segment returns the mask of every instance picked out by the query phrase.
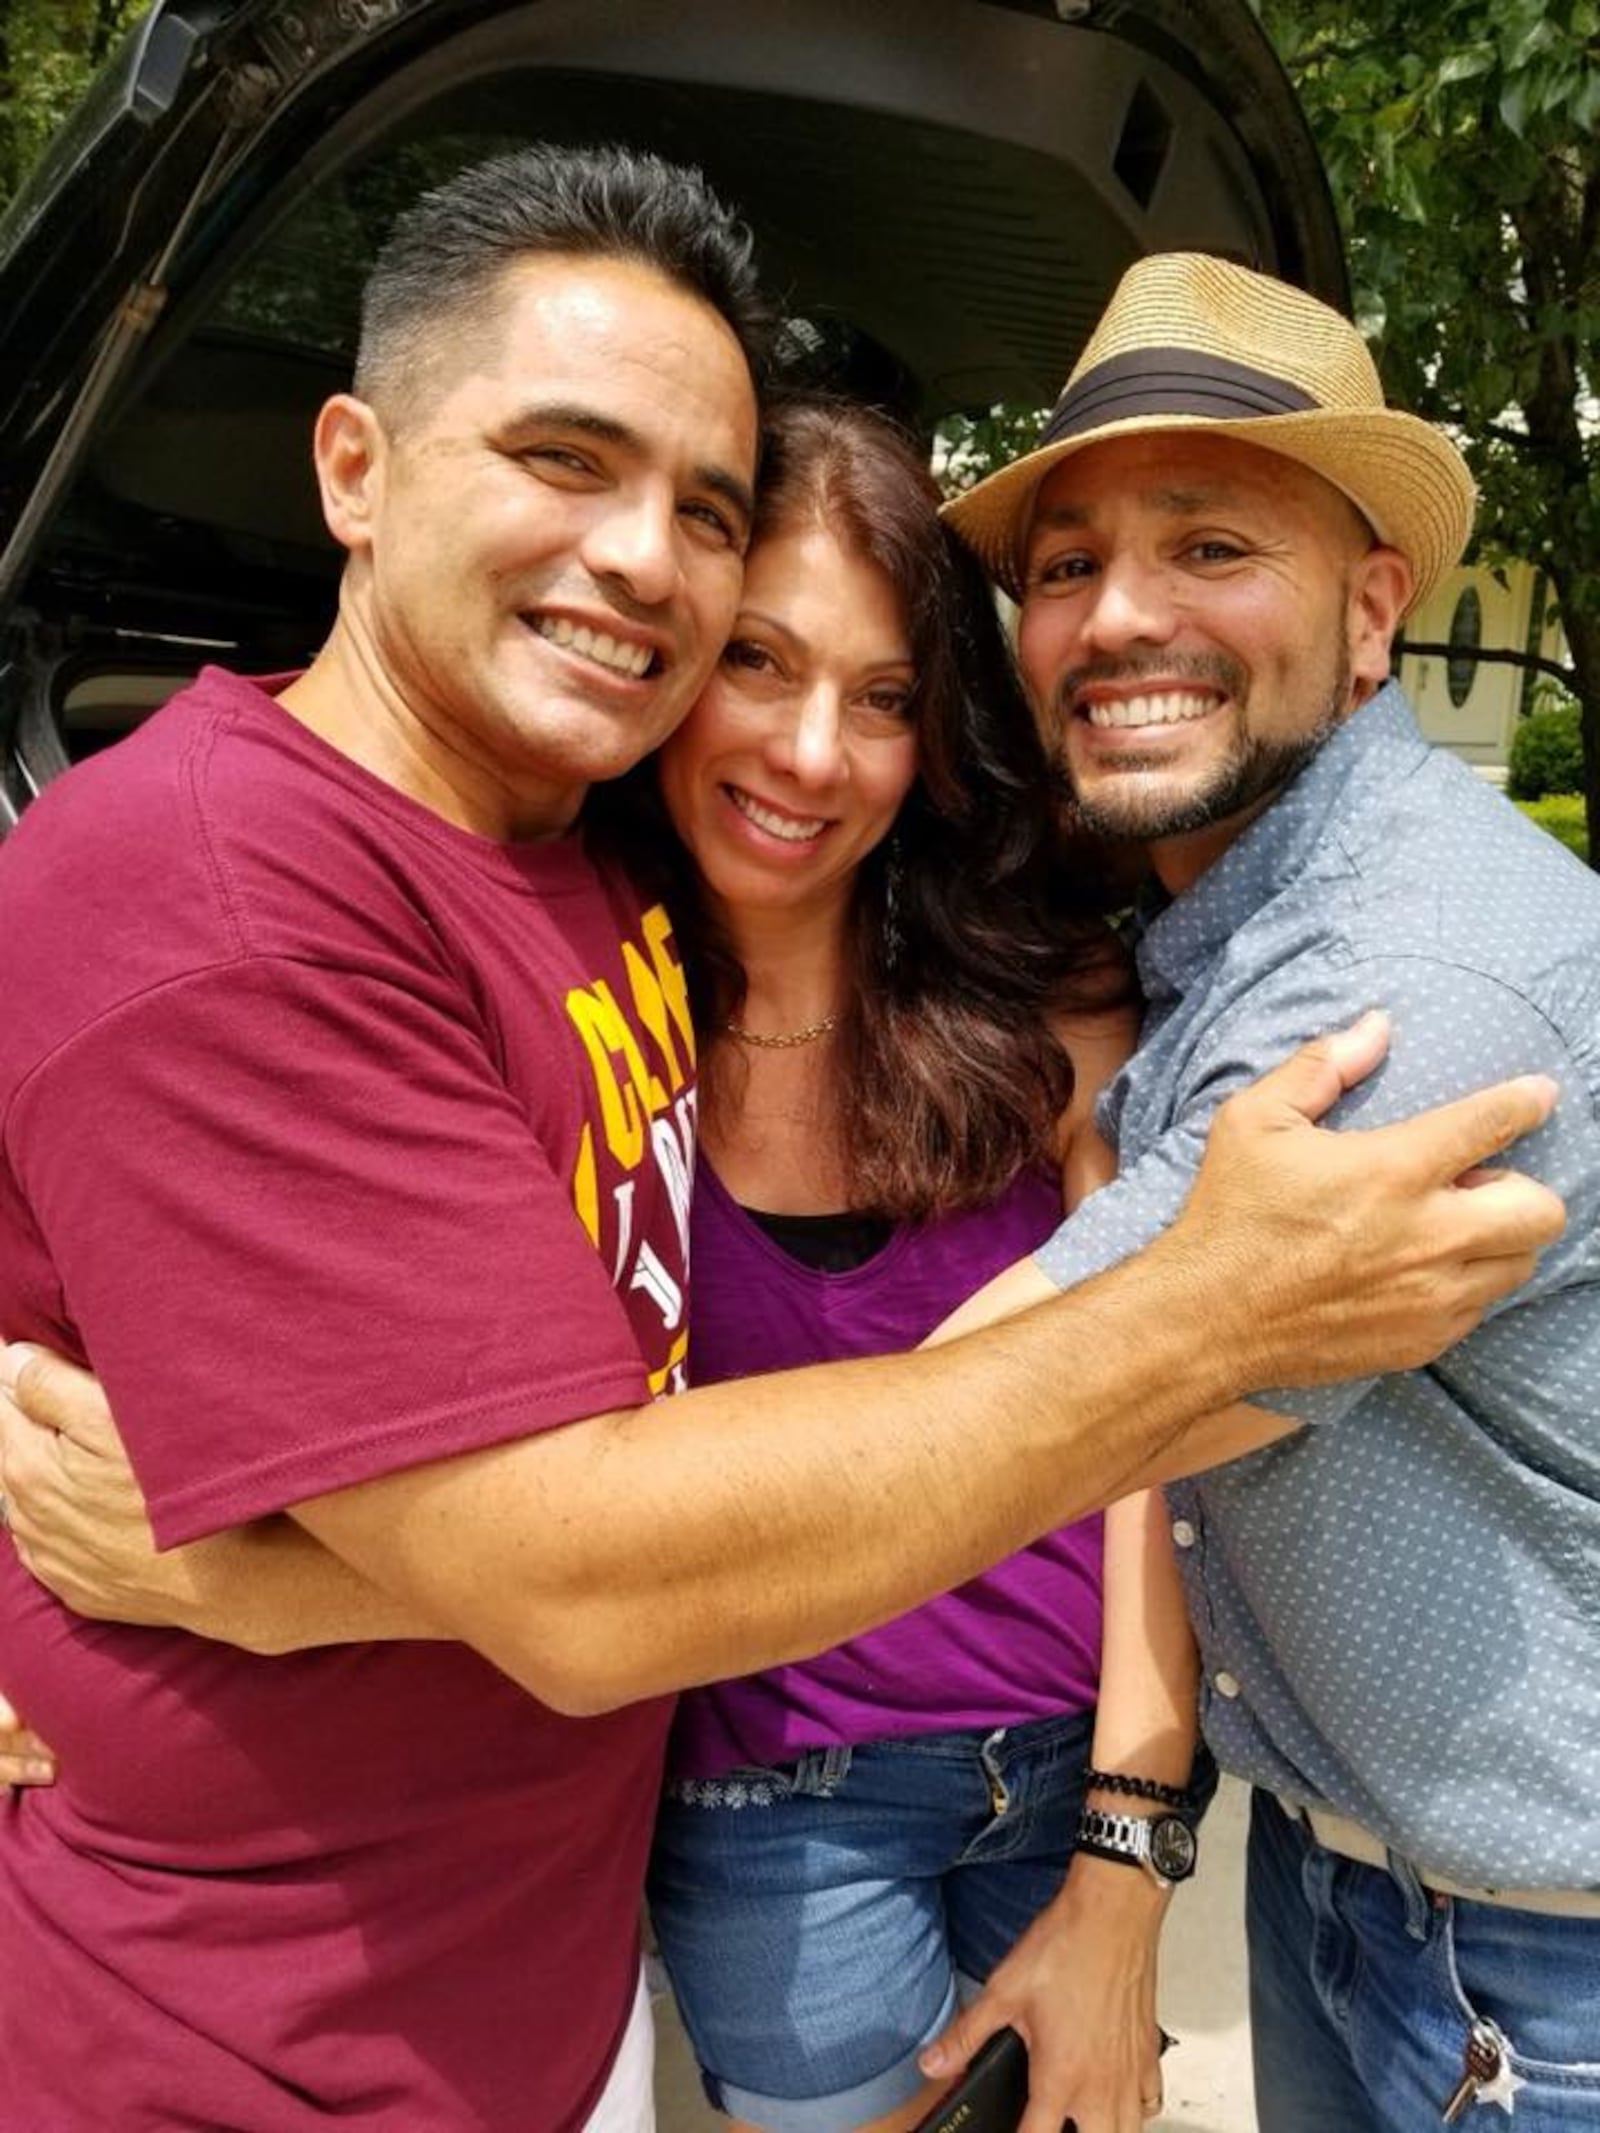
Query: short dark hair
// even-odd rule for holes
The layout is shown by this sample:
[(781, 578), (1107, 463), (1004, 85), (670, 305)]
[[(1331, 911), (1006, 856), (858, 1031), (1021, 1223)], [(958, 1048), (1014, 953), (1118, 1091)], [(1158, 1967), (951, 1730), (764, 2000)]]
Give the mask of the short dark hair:
[[(976, 561), (938, 518), (939, 493), (921, 447), (881, 413), (844, 399), (807, 395), (776, 400), (765, 413), (753, 543), (815, 523), (884, 572), (904, 613), (916, 683), (908, 710), (917, 735), (919, 770), (890, 835), (861, 861), (852, 888), (846, 947), (846, 1008), (837, 1047), (838, 1106), (852, 1207), (910, 1220), (991, 1201), (1025, 1165), (1055, 1161), (1056, 1124), (1072, 1092), (1072, 1067), (1051, 1030), (1054, 1015), (1118, 1005), (1128, 991), (1122, 963), (1099, 913), (1098, 885), (1079, 873), (1058, 839), (1059, 785), (1022, 692), (990, 590)], [(696, 1024), (705, 1040), (700, 1088), (709, 1113), (739, 1104), (739, 1057), (714, 1041), (740, 1009), (747, 980), (662, 806), (652, 763), (591, 792), (586, 819), (593, 835), (669, 906), (683, 948)]]
[(504, 272), (523, 257), (547, 255), (631, 260), (652, 268), (720, 313), (736, 337), (756, 378), (765, 372), (776, 320), (757, 283), (752, 233), (714, 193), (700, 170), (616, 146), (570, 147), (540, 144), (468, 167), (420, 196), (394, 223), (365, 284), (354, 388), (366, 399), (401, 399), (425, 361), (424, 348), (441, 327), (488, 330), (493, 295)]

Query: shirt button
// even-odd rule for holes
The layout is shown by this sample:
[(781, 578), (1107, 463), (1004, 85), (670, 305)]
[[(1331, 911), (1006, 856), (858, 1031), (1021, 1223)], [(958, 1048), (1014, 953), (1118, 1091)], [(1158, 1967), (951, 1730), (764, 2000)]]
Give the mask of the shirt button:
[(1241, 1686), (1237, 1678), (1229, 1672), (1224, 1670), (1217, 1673), (1214, 1677), (1213, 1685), (1218, 1693), (1225, 1698), (1232, 1699), (1237, 1698), (1241, 1692)]
[(1196, 1534), (1193, 1524), (1186, 1519), (1179, 1518), (1173, 1522), (1171, 1530), (1173, 1542), (1179, 1549), (1189, 1549), (1195, 1544)]

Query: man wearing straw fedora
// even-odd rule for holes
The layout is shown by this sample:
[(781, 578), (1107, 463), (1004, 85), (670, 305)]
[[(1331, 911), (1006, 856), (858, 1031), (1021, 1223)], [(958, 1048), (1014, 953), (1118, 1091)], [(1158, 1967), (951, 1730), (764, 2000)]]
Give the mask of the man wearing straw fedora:
[[(1523, 2133), (1600, 2124), (1600, 1242), (1600, 883), (1454, 759), (1426, 745), (1389, 670), (1396, 629), (1460, 555), (1472, 522), (1473, 486), (1455, 446), (1435, 428), (1385, 406), (1372, 362), (1352, 325), (1300, 291), (1213, 258), (1164, 254), (1131, 269), (1068, 382), (1036, 450), (950, 506), (948, 516), (1020, 607), (1019, 657), (1085, 826), (1148, 847), (1156, 880), (1136, 949), (1148, 1009), (1140, 1049), (1102, 1100), (1122, 1171), (1040, 1254), (1041, 1274), (1064, 1288), (1118, 1261), (1163, 1229), (1180, 1206), (1216, 1105), (1289, 1044), (1373, 1005), (1392, 1017), (1392, 1052), (1339, 1115), (1373, 1124), (1528, 1064), (1557, 1077), (1565, 1096), (1526, 1160), (1568, 1198), (1571, 1225), (1530, 1284), (1432, 1368), (1263, 1399), (1301, 1426), (1266, 1448), (1169, 1490), (1173, 1532), (1201, 1650), (1205, 1731), (1222, 1764), (1254, 1785), (1248, 1897), (1257, 2104), (1267, 2133), (1395, 2133), (1510, 2114)], [(970, 2049), (998, 2015), (991, 2005), (953, 2041)]]

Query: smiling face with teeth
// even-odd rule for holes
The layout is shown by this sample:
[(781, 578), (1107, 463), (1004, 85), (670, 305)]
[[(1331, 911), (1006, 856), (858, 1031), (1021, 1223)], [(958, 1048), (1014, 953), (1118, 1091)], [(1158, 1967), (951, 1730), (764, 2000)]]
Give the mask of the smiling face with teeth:
[(1233, 438), (1179, 429), (1103, 440), (1059, 462), (1038, 490), (1027, 545), (1018, 655), (1047, 738), (1062, 759), (1084, 824), (1102, 834), (1148, 840), (1166, 886), (1179, 890), (1210, 862), (1388, 673), (1389, 649), (1411, 581), (1402, 558), (1381, 545), (1340, 492), (1297, 464)]
[(906, 618), (887, 573), (811, 519), (764, 534), (749, 553), (740, 608), (716, 673), (660, 756), (661, 795), (711, 900), (737, 935), (742, 917), (763, 912), (817, 924), (831, 934), (841, 928), (857, 868), (890, 829), (917, 773), (917, 738), (910, 711), (915, 679)]
[(569, 826), (590, 783), (625, 771), (675, 728), (712, 669), (738, 604), (751, 505), (757, 419), (748, 367), (731, 329), (708, 305), (647, 266), (625, 258), (536, 255), (517, 260), (501, 279), (498, 339), (449, 339), (403, 400), (380, 408), (342, 394), (323, 411), (316, 442), (327, 517), (350, 554), (331, 651), (284, 700), (344, 751), (462, 826), (497, 838), (551, 835)]

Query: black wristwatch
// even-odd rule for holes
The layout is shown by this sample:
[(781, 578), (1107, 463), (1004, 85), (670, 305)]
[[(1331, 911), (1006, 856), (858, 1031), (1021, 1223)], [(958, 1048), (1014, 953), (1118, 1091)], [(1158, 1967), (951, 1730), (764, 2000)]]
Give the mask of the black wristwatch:
[(1170, 1812), (1149, 1817), (1112, 1813), (1085, 1806), (1080, 1816), (1077, 1848), (1091, 1855), (1143, 1867), (1162, 1889), (1191, 1877), (1197, 1862), (1197, 1837), (1191, 1821)]

